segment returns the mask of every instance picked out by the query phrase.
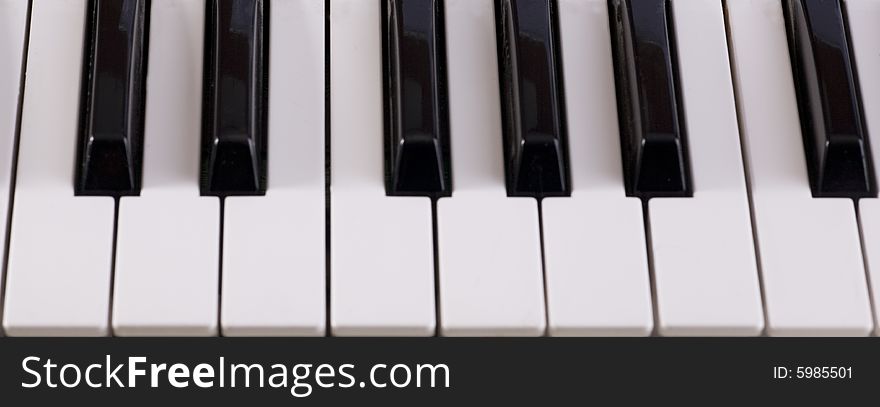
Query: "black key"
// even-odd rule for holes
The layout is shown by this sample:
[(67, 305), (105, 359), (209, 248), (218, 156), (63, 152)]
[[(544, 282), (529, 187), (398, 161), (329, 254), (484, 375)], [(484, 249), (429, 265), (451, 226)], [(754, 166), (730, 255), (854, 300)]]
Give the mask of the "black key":
[(566, 124), (557, 9), (556, 0), (495, 0), (496, 29), (503, 126), (504, 152), (507, 191), (509, 196), (561, 196), (570, 194), (566, 144)]
[(145, 0), (90, 0), (88, 7), (87, 29), (82, 83), (79, 138), (74, 190), (76, 195), (100, 195), (109, 196), (138, 195), (141, 187), (146, 68), (147, 64), (147, 19), (149, 2)]
[(809, 174), (813, 195), (817, 197), (876, 197), (876, 188), (866, 126), (863, 120), (857, 73), (851, 54), (848, 36), (845, 9), (839, 0), (784, 0), (784, 8), (792, 63)]
[(266, 191), (268, 87), (268, 3), (261, 0), (207, 0), (206, 24), (203, 120), (201, 163), (201, 195), (227, 196), (232, 195), (262, 195)]
[(671, 5), (667, 0), (610, 0), (610, 15), (616, 83), (626, 191), (627, 195), (645, 198), (693, 196), (681, 98)]
[(383, 30), (383, 65), (385, 116), (385, 156), (386, 194), (393, 195), (449, 196), (451, 192), (450, 159), (444, 21), (442, 0), (382, 0)]

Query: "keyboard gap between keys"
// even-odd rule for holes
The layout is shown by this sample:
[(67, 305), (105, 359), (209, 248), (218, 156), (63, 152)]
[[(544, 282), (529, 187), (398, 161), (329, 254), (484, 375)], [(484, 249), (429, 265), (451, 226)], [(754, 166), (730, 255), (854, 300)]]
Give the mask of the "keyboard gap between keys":
[(649, 199), (642, 199), (642, 210), (644, 227), (646, 251), (648, 270), (648, 275), (652, 308), (653, 322), (653, 327), (651, 332), (651, 336), (657, 336), (660, 328), (660, 320), (659, 307), (657, 293), (657, 287), (653, 249), (653, 244), (651, 231), (650, 214), (648, 203)]
[(860, 199), (854, 199), (853, 203), (855, 212), (860, 242), (860, 246), (862, 253), (862, 258), (865, 270), (865, 275), (866, 283), (868, 287), (868, 299), (871, 309), (875, 326), (874, 336), (880, 335), (880, 314), (877, 310), (878, 308), (877, 299), (873, 290), (869, 289), (876, 283), (872, 279), (870, 270), (868, 245), (865, 235), (865, 230), (863, 217), (860, 208), (859, 203)]
[[(738, 108), (741, 102), (740, 97), (736, 71), (737, 67), (734, 60), (733, 51), (732, 47), (728, 47), (728, 55), (731, 72), (731, 79), (733, 86), (733, 93), (734, 101), (737, 107), (736, 112), (736, 117), (739, 134), (739, 139), (741, 146), (741, 154), (743, 165), (749, 210), (749, 217), (756, 260), (756, 266), (758, 274), (758, 282), (760, 291), (761, 305), (764, 321), (764, 328), (761, 333), (762, 337), (767, 335), (768, 317), (766, 303), (766, 297), (760, 246), (758, 243), (758, 232), (755, 219), (755, 214), (752, 179), (751, 164), (747, 153), (748, 149), (748, 141), (744, 134), (745, 132), (742, 125), (741, 109)], [(728, 44), (732, 43), (730, 24), (727, 5), (728, 0), (722, 0), (722, 7), (726, 36)]]
[[(15, 109), (10, 156), (10, 165), (9, 182), (7, 191), (8, 197), (6, 204), (6, 212), (0, 212), (0, 216), (3, 216), (2, 243), (0, 247), (3, 251), (0, 267), (0, 321), (3, 321), (6, 290), (6, 282), (12, 226), (12, 220), (14, 204), (18, 157), (25, 89), (25, 77), (27, 70), (27, 57), (30, 34), (30, 25), (32, 4), (30, 0), (23, 12), (23, 21), (19, 22), (22, 33), (22, 49), (13, 49), (11, 54), (18, 54), (20, 63), (16, 77), (18, 93), (15, 99)], [(5, 334), (3, 324), (0, 323), (0, 337)]]

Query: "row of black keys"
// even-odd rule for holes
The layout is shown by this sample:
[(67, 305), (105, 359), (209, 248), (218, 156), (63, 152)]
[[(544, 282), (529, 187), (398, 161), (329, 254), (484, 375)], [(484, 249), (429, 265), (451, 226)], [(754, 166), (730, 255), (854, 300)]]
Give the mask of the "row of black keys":
[[(668, 0), (608, 0), (626, 193), (643, 198), (693, 195), (672, 13)], [(269, 0), (207, 0), (200, 188), (203, 195), (261, 195), (266, 191)], [(447, 196), (452, 190), (443, 0), (380, 0), (382, 5), (386, 193), (390, 195)], [(509, 196), (557, 196), (570, 194), (564, 94), (556, 0), (495, 0), (505, 171)], [(845, 10), (840, 0), (783, 0), (809, 171), (814, 196), (876, 197), (876, 190), (856, 75), (850, 52)], [(91, 0), (83, 85), (81, 138), (75, 189), (81, 195), (138, 195), (140, 188), (149, 8), (149, 0)]]
[[(268, 95), (268, 0), (207, 0), (206, 7), (202, 119), (202, 142), (200, 187), (202, 195), (262, 195), (266, 190)], [(146, 74), (149, 30), (150, 0), (91, 0), (89, 4), (82, 87), (80, 135), (75, 183), (76, 195), (138, 195), (141, 187)]]

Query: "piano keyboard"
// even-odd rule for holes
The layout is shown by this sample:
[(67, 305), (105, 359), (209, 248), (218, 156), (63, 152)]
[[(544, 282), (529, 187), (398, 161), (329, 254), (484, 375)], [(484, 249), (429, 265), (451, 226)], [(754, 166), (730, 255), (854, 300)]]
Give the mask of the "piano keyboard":
[(2, 332), (11, 336), (208, 336), (212, 335), (675, 336), (863, 336), (880, 334), (880, 214), (874, 158), (880, 156), (880, 142), (870, 138), (880, 119), (880, 0), (0, 0), (0, 190), (10, 194), (0, 201), (0, 247), (6, 248), (2, 295)]

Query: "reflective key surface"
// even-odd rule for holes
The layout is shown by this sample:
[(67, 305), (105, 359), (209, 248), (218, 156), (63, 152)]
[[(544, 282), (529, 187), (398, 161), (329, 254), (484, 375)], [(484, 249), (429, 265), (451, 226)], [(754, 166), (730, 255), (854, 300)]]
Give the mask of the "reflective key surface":
[(89, 3), (85, 53), (83, 71), (81, 115), (75, 190), (78, 195), (135, 195), (139, 193), (142, 173), (143, 125), (145, 96), (146, 56), (145, 40), (148, 2), (144, 0), (94, 0)]
[(386, 190), (389, 195), (449, 195), (451, 191), (451, 178), (449, 168), (449, 134), (446, 75), (444, 4), (443, 0), (383, 0), (383, 67), (385, 115), (385, 152)]
[(685, 134), (684, 119), (677, 74), (678, 67), (671, 13), (668, 0), (610, 0), (610, 11), (617, 91), (617, 99), (623, 149), (625, 185), (628, 195), (648, 198), (656, 196), (691, 196), (692, 189)]
[(814, 196), (833, 197), (853, 197), (876, 196), (873, 168), (863, 116), (856, 69), (851, 58), (846, 17), (843, 5), (839, 0), (785, 0), (784, 9), (793, 71), (798, 99), (798, 104), (810, 178)]
[(566, 129), (559, 45), (557, 6), (555, 0), (496, 0), (495, 5), (495, 17), (503, 127), (506, 180), (508, 194), (514, 196), (527, 196), (568, 195), (570, 191), (566, 146)]
[(266, 192), (268, 63), (267, 38), (266, 2), (260, 0), (208, 0), (207, 5), (206, 35), (202, 151), (201, 190), (203, 195), (259, 195)]

